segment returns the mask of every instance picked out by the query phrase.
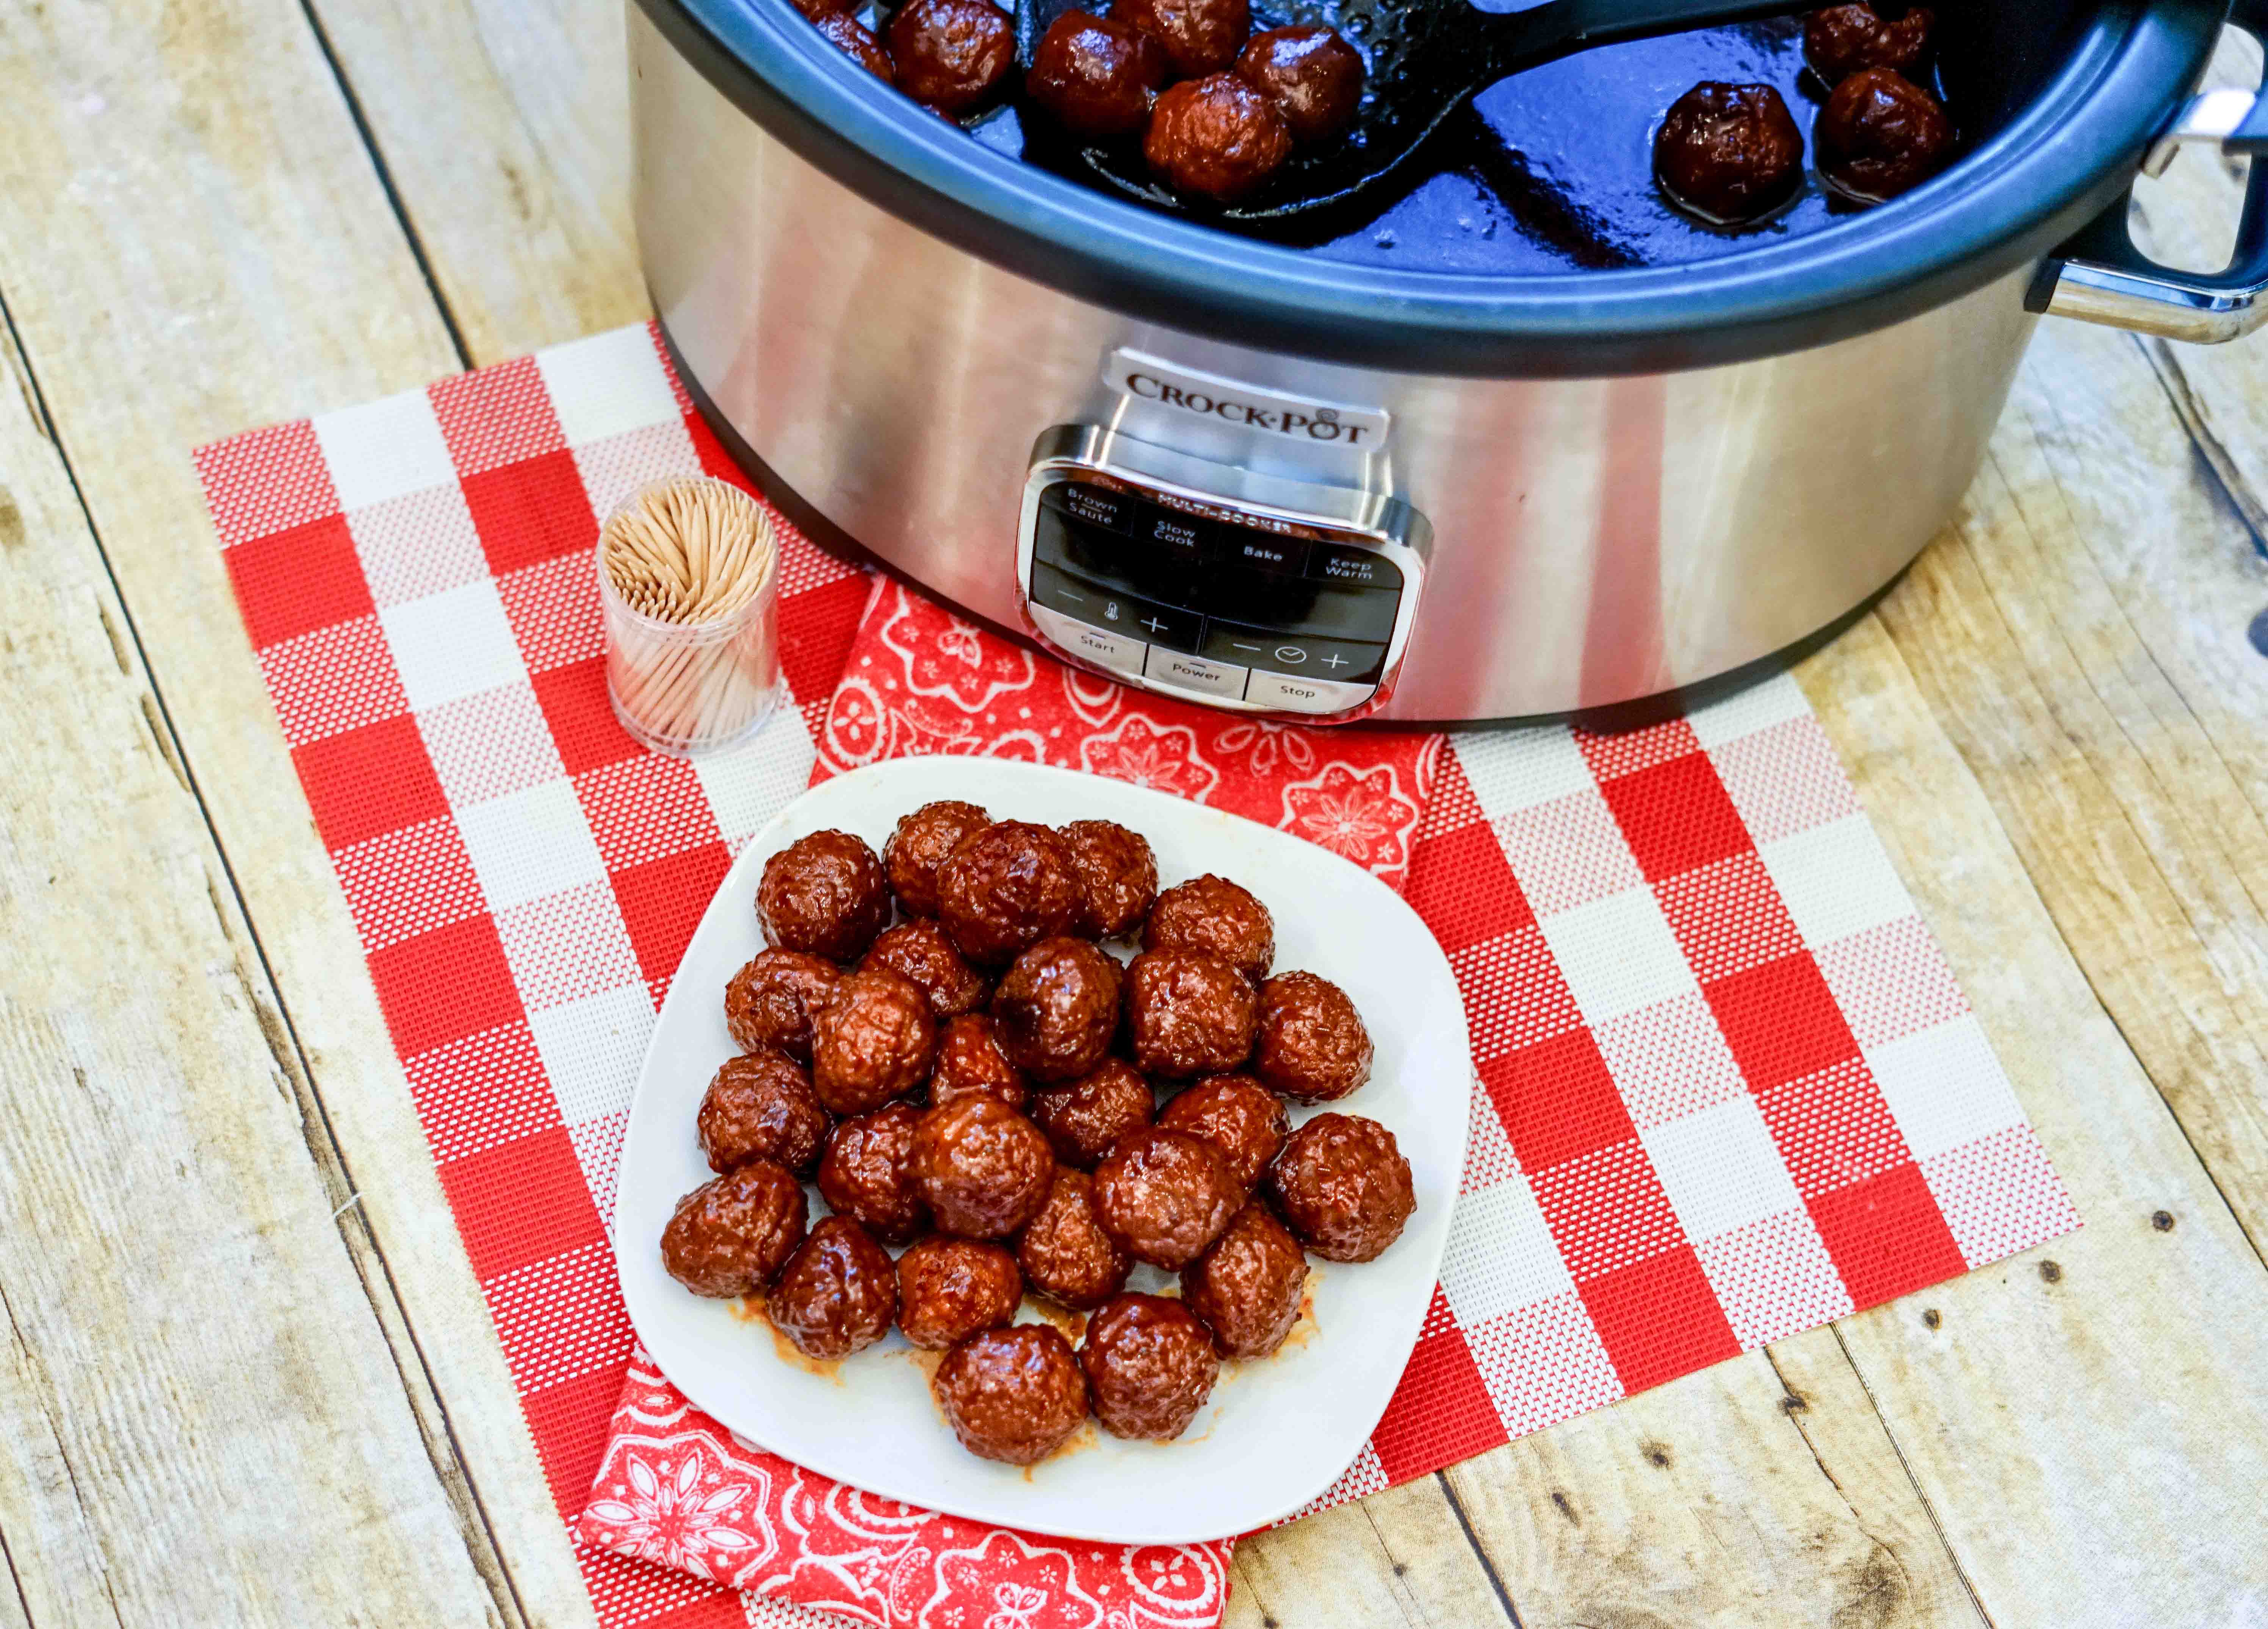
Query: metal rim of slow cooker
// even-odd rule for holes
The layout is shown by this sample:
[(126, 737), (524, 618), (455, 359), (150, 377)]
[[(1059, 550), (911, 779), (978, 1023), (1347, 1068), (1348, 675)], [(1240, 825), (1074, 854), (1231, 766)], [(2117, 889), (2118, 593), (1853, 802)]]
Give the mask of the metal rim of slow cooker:
[(1398, 271), (1340, 262), (1173, 219), (1102, 195), (988, 148), (898, 94), (828, 45), (784, 0), (637, 0), (662, 34), (710, 83), (802, 158), (880, 207), (961, 249), (1066, 294), (1152, 322), (1232, 343), (1391, 372), (1473, 377), (1576, 377), (1672, 372), (1786, 353), (1878, 329), (1952, 300), (2034, 262), (2118, 197), (2132, 182), (2142, 152), (2195, 83), (2227, 11), (2220, 0), (2109, 0), (2061, 69), (2024, 113), (1945, 175), (1906, 197), (1823, 232), (1685, 266), (1504, 277)]

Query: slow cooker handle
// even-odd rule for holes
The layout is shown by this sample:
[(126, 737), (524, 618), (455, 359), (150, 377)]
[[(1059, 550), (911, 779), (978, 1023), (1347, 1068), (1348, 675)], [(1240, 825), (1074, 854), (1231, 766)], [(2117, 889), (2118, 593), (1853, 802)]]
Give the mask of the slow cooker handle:
[[(2140, 169), (2152, 177), (2161, 175), (2183, 145), (2215, 143), (2225, 153), (2254, 157), (2234, 254), (2228, 268), (2214, 275), (2176, 270), (2153, 262), (2134, 246), (2128, 228), (2131, 188), (2043, 263), (2026, 296), (2027, 309), (2193, 343), (2217, 343), (2239, 338), (2268, 322), (2268, 162), (2257, 161), (2268, 153), (2268, 92), (2224, 87), (2195, 96), (2147, 151)], [(2268, 41), (2268, 0), (2235, 0), (2229, 21)]]

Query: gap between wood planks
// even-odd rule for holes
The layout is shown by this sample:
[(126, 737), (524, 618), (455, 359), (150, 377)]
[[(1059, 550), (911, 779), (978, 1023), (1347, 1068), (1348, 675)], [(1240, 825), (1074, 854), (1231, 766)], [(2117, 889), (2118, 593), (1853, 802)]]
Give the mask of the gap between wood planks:
[[(0, 290), (0, 335), (26, 392), (33, 422), (53, 448), (124, 624), (123, 636), (98, 601), (105, 632), (122, 672), (141, 683), (144, 711), (156, 747), (196, 807), (258, 969), (257, 985), (239, 955), (232, 969), (282, 1079), (279, 1089), (296, 1108), (306, 1147), (328, 1196), (337, 1206), (332, 1216), (380, 1330), (430, 1463), (452, 1510), (471, 1561), (503, 1623), (521, 1629), (529, 1622), (422, 1347), (386, 1257), (355, 1199), (359, 1197), (288, 1012), (235, 872), (172, 719), (73, 463), (48, 409), (36, 371), (20, 339), (4, 288)], [(226, 940), (238, 941), (208, 872), (208, 892)], [(11, 1580), (22, 1593), (10, 1557)]]

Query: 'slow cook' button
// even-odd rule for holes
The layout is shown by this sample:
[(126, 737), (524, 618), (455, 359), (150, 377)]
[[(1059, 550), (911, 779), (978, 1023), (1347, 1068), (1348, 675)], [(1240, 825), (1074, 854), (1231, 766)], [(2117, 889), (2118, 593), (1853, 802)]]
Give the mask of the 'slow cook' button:
[(1144, 676), (1182, 690), (1233, 699), (1242, 697), (1248, 672), (1245, 667), (1153, 647), (1149, 651)]

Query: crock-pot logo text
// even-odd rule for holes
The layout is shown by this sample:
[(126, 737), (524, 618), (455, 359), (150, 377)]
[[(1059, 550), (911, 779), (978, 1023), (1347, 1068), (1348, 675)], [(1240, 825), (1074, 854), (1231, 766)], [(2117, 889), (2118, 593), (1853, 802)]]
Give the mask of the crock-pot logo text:
[(1113, 387), (1135, 400), (1204, 417), (1236, 427), (1324, 446), (1368, 452), (1375, 450), (1385, 439), (1389, 417), (1383, 410), (1313, 401), (1174, 366), (1144, 353), (1121, 350), (1113, 354), (1107, 378)]

